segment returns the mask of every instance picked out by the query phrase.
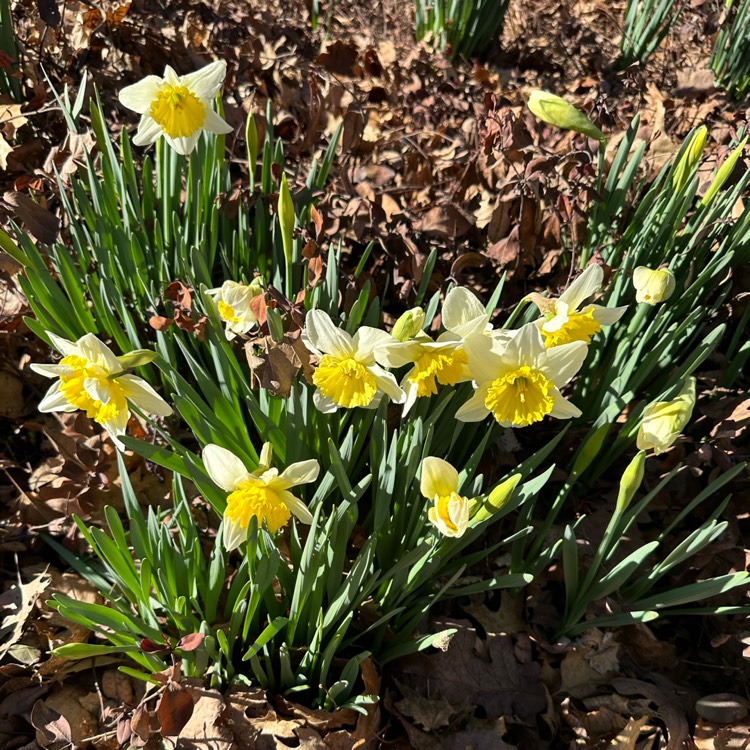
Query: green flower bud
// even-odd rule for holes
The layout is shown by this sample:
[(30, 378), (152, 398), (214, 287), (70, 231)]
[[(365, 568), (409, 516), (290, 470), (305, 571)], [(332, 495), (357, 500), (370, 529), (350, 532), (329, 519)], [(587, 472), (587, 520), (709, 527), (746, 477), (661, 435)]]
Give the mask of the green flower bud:
[(499, 484), (491, 491), (484, 504), (477, 512), (472, 521), (472, 526), (485, 521), (502, 509), (510, 500), (515, 489), (522, 477), (522, 474), (515, 474), (510, 477)]
[(532, 113), (543, 121), (561, 128), (575, 131), (600, 141), (606, 141), (605, 137), (601, 130), (585, 115), (562, 98), (548, 92), (540, 90), (533, 90), (529, 97), (528, 106)]
[(623, 474), (620, 483), (616, 507), (616, 514), (622, 513), (626, 510), (640, 486), (643, 479), (645, 466), (645, 450), (640, 450), (634, 457)]
[(575, 479), (585, 471), (599, 453), (610, 428), (610, 424), (606, 423), (602, 425), (588, 438), (576, 457), (571, 474), (571, 479)]
[(748, 140), (747, 135), (732, 152), (719, 169), (701, 202), (703, 206), (707, 206), (717, 194), (733, 171), (737, 162), (741, 155)]
[(424, 310), (418, 306), (407, 311), (401, 315), (394, 325), (391, 333), (394, 338), (399, 341), (406, 341), (415, 337), (422, 329), (424, 321)]
[(293, 259), (293, 237), (295, 221), (295, 215), (294, 206), (286, 175), (283, 173), (280, 187), (278, 201), (278, 213), (282, 236), (283, 248), (285, 257), (288, 263), (291, 263)]
[(692, 132), (679, 160), (675, 165), (672, 176), (672, 186), (675, 191), (680, 191), (686, 184), (692, 171), (702, 155), (708, 133), (706, 126), (701, 126)]
[(153, 351), (145, 349), (136, 349), (126, 354), (116, 357), (123, 369), (128, 369), (145, 365), (154, 361), (157, 357), (157, 353)]

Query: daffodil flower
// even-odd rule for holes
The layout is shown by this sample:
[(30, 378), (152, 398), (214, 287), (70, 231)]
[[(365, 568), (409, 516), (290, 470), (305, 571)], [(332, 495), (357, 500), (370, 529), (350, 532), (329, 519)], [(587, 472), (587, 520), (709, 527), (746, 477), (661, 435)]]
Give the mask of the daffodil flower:
[(170, 66), (166, 67), (163, 79), (152, 74), (139, 82), (122, 89), (119, 94), (120, 104), (142, 115), (133, 143), (139, 146), (151, 144), (163, 135), (171, 147), (179, 154), (188, 155), (194, 148), (202, 131), (206, 131), (218, 134), (227, 134), (233, 130), (212, 108), (212, 101), (221, 89), (226, 73), (226, 62), (216, 61), (190, 74), (179, 77)]
[(238, 335), (244, 334), (257, 324), (257, 319), (250, 304), (253, 299), (262, 293), (262, 280), (257, 277), (248, 285), (229, 280), (224, 282), (220, 288), (211, 289), (206, 292), (215, 297), (219, 314), (226, 326), (226, 338), (231, 341)]
[(396, 368), (413, 364), (400, 384), (406, 395), (403, 414), (407, 414), (418, 398), (427, 397), (438, 393), (437, 384), (451, 385), (472, 380), (463, 343), (465, 337), (474, 334), (488, 332), (489, 316), (477, 298), (465, 288), (455, 286), (447, 295), (442, 310), (442, 321), (446, 331), (438, 336), (436, 341), (421, 331), (409, 339), (391, 343), (376, 352), (387, 366)]
[(527, 299), (537, 305), (544, 317), (536, 322), (543, 336), (547, 347), (554, 347), (576, 341), (582, 341), (588, 344), (593, 336), (600, 331), (602, 325), (612, 325), (620, 319), (627, 308), (623, 307), (611, 308), (593, 304), (584, 305), (585, 301), (600, 290), (603, 280), (603, 271), (601, 266), (593, 264), (587, 267), (562, 294), (559, 298), (547, 298), (535, 293), (527, 295)]
[(690, 420), (696, 401), (696, 382), (694, 377), (688, 377), (685, 382), (680, 392), (676, 398), (670, 401), (653, 403), (646, 408), (643, 414), (636, 441), (639, 450), (653, 450), (655, 454), (663, 453), (673, 444)]
[(338, 408), (376, 408), (384, 393), (396, 403), (402, 403), (405, 395), (392, 374), (383, 369), (378, 360), (389, 345), (396, 342), (384, 331), (364, 326), (359, 328), (353, 337), (337, 327), (324, 311), (312, 310), (307, 314), (303, 340), (308, 349), (321, 358), (313, 376), (313, 383), (318, 387), (313, 397), (316, 408), (325, 413), (333, 412)]
[(434, 503), (428, 510), (428, 518), (444, 536), (459, 537), (465, 533), (469, 522), (470, 508), (470, 503), (469, 499), (459, 494), (459, 478), (457, 470), (449, 463), (436, 457), (426, 457), (421, 463), (421, 472), (420, 489), (423, 496)]
[(547, 415), (560, 419), (580, 416), (580, 410), (562, 396), (559, 389), (576, 374), (586, 357), (587, 345), (581, 340), (547, 349), (539, 330), (533, 322), (518, 330), (508, 342), (499, 341), (485, 335), (472, 335), (463, 343), (476, 387), (474, 395), (458, 410), (456, 417), (459, 421), (470, 422), (480, 421), (490, 414), (503, 426), (523, 427), (541, 420)]
[(277, 469), (270, 467), (272, 456), (271, 443), (265, 443), (261, 452), (260, 463), (253, 473), (248, 471), (241, 459), (228, 450), (215, 444), (208, 444), (203, 451), (203, 461), (207, 472), (216, 485), (229, 493), (223, 523), (222, 539), (224, 547), (229, 551), (239, 547), (247, 538), (251, 518), (256, 517), (259, 526), (265, 523), (269, 532), (274, 533), (287, 524), (293, 514), (301, 523), (312, 524), (313, 517), (306, 505), (288, 490), (294, 487), (316, 481), (320, 466), (316, 460), (308, 460), (291, 464), (280, 475)]
[(32, 364), (30, 369), (44, 376), (57, 379), (40, 403), (38, 408), (42, 412), (70, 412), (82, 410), (107, 430), (118, 448), (125, 449), (117, 437), (125, 433), (130, 414), (129, 401), (143, 412), (160, 416), (169, 416), (173, 410), (145, 380), (125, 372), (125, 366), (137, 364), (136, 352), (119, 358), (93, 334), (89, 333), (74, 342), (46, 332), (53, 346), (64, 356), (58, 364)]
[(633, 277), (633, 284), (636, 290), (636, 302), (655, 305), (665, 301), (673, 294), (676, 284), (674, 276), (667, 268), (653, 270), (643, 266), (634, 268)]

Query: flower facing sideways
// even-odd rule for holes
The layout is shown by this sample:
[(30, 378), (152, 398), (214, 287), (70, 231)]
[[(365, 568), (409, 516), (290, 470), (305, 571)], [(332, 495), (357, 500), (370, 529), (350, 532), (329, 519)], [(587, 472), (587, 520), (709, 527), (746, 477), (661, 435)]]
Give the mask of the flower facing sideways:
[(667, 268), (653, 270), (643, 266), (638, 266), (633, 273), (633, 284), (636, 290), (636, 301), (640, 303), (646, 303), (650, 305), (655, 305), (665, 301), (673, 294), (676, 284), (674, 276)]
[(547, 298), (535, 293), (526, 296), (537, 306), (544, 317), (536, 322), (544, 338), (547, 347), (553, 347), (576, 341), (590, 342), (593, 336), (601, 330), (601, 326), (615, 324), (624, 313), (627, 307), (610, 308), (593, 304), (584, 305), (585, 301), (601, 289), (604, 274), (601, 266), (593, 264), (587, 267), (562, 294), (559, 298)]
[(226, 327), (226, 338), (231, 341), (238, 335), (245, 334), (258, 323), (257, 318), (251, 306), (251, 301), (262, 293), (262, 279), (258, 276), (248, 285), (229, 280), (224, 282), (221, 287), (206, 291), (215, 298), (219, 314)]
[(265, 443), (261, 452), (260, 463), (254, 472), (248, 471), (241, 459), (228, 450), (215, 444), (208, 444), (203, 451), (204, 465), (211, 479), (221, 488), (229, 493), (223, 523), (223, 545), (229, 551), (235, 549), (247, 539), (251, 518), (256, 517), (259, 526), (265, 523), (270, 533), (274, 533), (287, 524), (292, 514), (301, 522), (307, 524), (312, 523), (312, 515), (306, 505), (289, 491), (293, 487), (316, 481), (320, 467), (316, 460), (308, 460), (291, 464), (280, 475), (277, 469), (270, 467), (272, 456), (271, 443)]
[(474, 395), (457, 411), (456, 417), (459, 421), (470, 422), (480, 421), (490, 414), (503, 426), (523, 427), (541, 420), (547, 415), (560, 419), (580, 416), (580, 410), (563, 397), (559, 389), (577, 373), (586, 357), (587, 345), (581, 340), (547, 349), (539, 330), (532, 322), (517, 330), (508, 343), (481, 335), (470, 336), (464, 344), (476, 388)]
[(470, 506), (469, 500), (459, 494), (459, 478), (457, 470), (449, 463), (436, 457), (426, 457), (421, 463), (421, 475), (420, 488), (422, 495), (435, 504), (428, 509), (428, 518), (444, 536), (459, 537), (465, 533), (469, 522)]
[(141, 118), (133, 144), (140, 146), (151, 144), (163, 135), (171, 147), (179, 154), (186, 155), (192, 152), (203, 130), (218, 134), (226, 134), (232, 131), (232, 127), (213, 111), (211, 103), (221, 89), (226, 73), (226, 62), (216, 61), (190, 74), (178, 76), (170, 66), (166, 67), (163, 79), (152, 74), (139, 82), (120, 90), (119, 101), (126, 107), (140, 114)]
[(117, 436), (125, 433), (130, 414), (129, 402), (145, 413), (168, 417), (172, 412), (171, 407), (142, 379), (126, 372), (125, 368), (150, 361), (154, 356), (149, 352), (141, 352), (146, 356), (138, 360), (139, 351), (119, 358), (102, 342), (90, 332), (73, 343), (47, 331), (48, 336), (54, 347), (64, 356), (58, 364), (32, 364), (30, 369), (44, 376), (57, 378), (39, 405), (40, 412), (71, 412), (81, 409), (109, 432), (118, 448), (124, 448)]
[(643, 414), (637, 437), (636, 443), (639, 450), (653, 450), (655, 454), (663, 453), (672, 445), (690, 420), (696, 401), (696, 378), (690, 377), (685, 381), (681, 390), (677, 397), (670, 401), (653, 403), (646, 408)]
[(386, 371), (379, 363), (380, 355), (394, 341), (390, 335), (384, 331), (364, 326), (360, 327), (354, 336), (336, 327), (330, 317), (324, 311), (312, 310), (307, 314), (303, 340), (308, 349), (321, 358), (313, 376), (313, 382), (317, 387), (314, 397), (315, 406), (321, 411), (326, 413), (335, 411), (338, 407), (349, 408), (359, 407), (376, 408), (384, 394), (397, 403), (402, 403), (405, 396), (392, 374)]
[(438, 393), (437, 384), (452, 385), (471, 380), (466, 353), (463, 349), (463, 337), (476, 333), (484, 332), (488, 325), (489, 317), (478, 299), (464, 287), (454, 287), (448, 294), (442, 309), (442, 321), (446, 331), (433, 340), (420, 330), (414, 333), (411, 338), (400, 339), (395, 343), (391, 342), (375, 353), (390, 367), (401, 367), (408, 364), (413, 365), (401, 381), (401, 386), (406, 394), (404, 414), (408, 413), (418, 398), (427, 397)]

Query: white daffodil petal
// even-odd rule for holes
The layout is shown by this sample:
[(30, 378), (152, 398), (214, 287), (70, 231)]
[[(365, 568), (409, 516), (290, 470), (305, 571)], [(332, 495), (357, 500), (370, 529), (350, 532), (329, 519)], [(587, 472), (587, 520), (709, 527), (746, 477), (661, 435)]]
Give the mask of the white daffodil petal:
[(584, 341), (576, 341), (546, 350), (546, 361), (540, 369), (551, 379), (555, 386), (560, 387), (566, 383), (578, 372), (586, 357), (588, 348)]
[(165, 81), (159, 77), (154, 75), (150, 75), (137, 83), (128, 86), (122, 89), (118, 95), (118, 99), (123, 106), (142, 115), (148, 112), (161, 87)]
[(194, 72), (185, 75), (181, 77), (180, 83), (190, 89), (198, 98), (212, 100), (219, 92), (226, 76), (226, 62), (222, 60), (213, 62)]
[(314, 348), (337, 357), (351, 357), (354, 352), (351, 337), (344, 331), (336, 327), (329, 315), (322, 311), (315, 309), (308, 312), (305, 321), (305, 328), (308, 339)]
[(116, 436), (125, 434), (130, 415), (128, 410), (124, 410), (114, 415), (112, 419), (101, 423), (113, 439), (120, 449), (124, 449), (124, 446), (116, 440)]
[(315, 481), (319, 475), (320, 467), (317, 460), (312, 459), (294, 463), (284, 469), (278, 478), (269, 482), (269, 486), (278, 487), (282, 490), (295, 486), (309, 483)]
[(421, 355), (424, 343), (413, 339), (402, 342), (396, 340), (392, 339), (386, 342), (382, 345), (377, 346), (374, 352), (375, 359), (380, 365), (393, 368), (398, 368), (414, 362)]
[(473, 379), (480, 384), (494, 380), (506, 369), (501, 356), (493, 350), (493, 338), (480, 334), (476, 334), (469, 337), (464, 341), (463, 349), (467, 356), (469, 370)]
[(118, 377), (116, 381), (121, 387), (126, 397), (136, 406), (144, 412), (148, 414), (152, 414), (164, 417), (169, 416), (173, 413), (171, 406), (144, 380), (136, 376), (130, 374), (126, 374)]
[(163, 133), (161, 126), (148, 114), (144, 114), (139, 122), (136, 134), (132, 140), (133, 144), (137, 146), (146, 146), (155, 142)]
[(70, 367), (66, 365), (54, 364), (45, 364), (31, 363), (29, 366), (32, 371), (46, 377), (58, 377), (62, 374), (68, 374), (72, 371)]
[(399, 404), (404, 402), (406, 395), (400, 387), (392, 373), (387, 372), (377, 365), (367, 368), (375, 378), (378, 389), (389, 397), (394, 403)]
[(68, 356), (73, 355), (80, 356), (80, 350), (76, 343), (72, 342), (48, 331), (46, 333), (52, 344), (63, 356)]
[(584, 301), (599, 291), (603, 282), (604, 275), (602, 267), (596, 264), (592, 264), (585, 269), (561, 295), (559, 299), (567, 303), (570, 310), (577, 311)]
[(456, 413), (456, 420), (464, 422), (479, 422), (486, 418), (490, 412), (485, 403), (489, 384), (479, 386), (470, 399), (460, 407)]
[(457, 470), (448, 462), (436, 457), (429, 456), (423, 459), (421, 466), (420, 490), (423, 496), (431, 500), (437, 497), (445, 497), (458, 492), (458, 483), (459, 479)]
[(278, 493), (280, 498), (295, 517), (301, 522), (307, 525), (312, 524), (313, 516), (308, 507), (299, 499), (287, 491), (282, 491)]
[(626, 311), (628, 306), (614, 307), (606, 307), (598, 305), (592, 305), (594, 319), (602, 325), (612, 325), (620, 320)]
[(269, 469), (273, 456), (273, 448), (271, 442), (265, 442), (262, 447), (259, 459), (259, 463), (257, 469), (258, 472), (263, 472)]
[(317, 410), (323, 413), (329, 414), (337, 411), (339, 407), (330, 397), (323, 396), (317, 388), (313, 395), (313, 403)]
[(241, 459), (228, 450), (215, 444), (208, 444), (204, 449), (202, 454), (203, 462), (207, 472), (216, 485), (228, 492), (234, 491), (241, 480), (246, 478), (250, 475)]
[(209, 107), (207, 107), (205, 113), (205, 117), (203, 125), (204, 130), (220, 135), (224, 135), (232, 132), (235, 129), (230, 125), (213, 110)]
[(77, 411), (77, 407), (71, 405), (63, 395), (60, 389), (61, 384), (59, 380), (50, 387), (38, 406), (38, 410), (43, 413), (54, 412), (72, 412)]
[(552, 392), (554, 399), (553, 407), (549, 413), (550, 416), (559, 419), (575, 418), (581, 415), (581, 410), (562, 396), (558, 389), (556, 387)]
[(386, 347), (390, 344), (394, 344), (398, 343), (390, 334), (382, 330), (366, 326), (362, 326), (356, 332), (352, 338), (352, 346), (354, 350), (354, 356), (357, 361), (363, 362), (369, 359), (374, 359), (374, 353), (377, 348)]
[(441, 312), (443, 326), (448, 330), (454, 331), (457, 327), (486, 315), (485, 308), (474, 294), (464, 287), (455, 287), (447, 293)]
[(526, 365), (538, 369), (537, 363), (547, 353), (540, 331), (534, 323), (528, 323), (519, 329), (505, 348), (503, 355), (503, 362), (514, 369)]
[(193, 151), (202, 131), (201, 127), (191, 135), (186, 137), (171, 137), (166, 134), (164, 136), (168, 143), (178, 154), (187, 156)]
[(123, 369), (116, 356), (108, 346), (101, 341), (93, 334), (89, 333), (79, 339), (76, 343), (80, 352), (83, 357), (104, 370), (109, 374), (121, 373)]
[(235, 520), (230, 519), (225, 516), (223, 520), (222, 529), (222, 543), (225, 550), (229, 552), (237, 548), (244, 543), (248, 535), (248, 530)]
[(416, 403), (418, 396), (418, 384), (415, 382), (409, 379), (409, 374), (402, 379), (401, 387), (405, 394), (405, 398), (403, 404), (403, 418), (407, 415)]

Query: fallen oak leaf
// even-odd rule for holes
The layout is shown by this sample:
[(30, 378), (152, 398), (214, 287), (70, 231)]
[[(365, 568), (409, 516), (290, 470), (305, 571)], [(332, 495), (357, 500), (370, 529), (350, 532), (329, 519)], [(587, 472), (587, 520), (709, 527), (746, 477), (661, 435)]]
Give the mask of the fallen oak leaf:
[(191, 691), (170, 680), (156, 707), (156, 712), (160, 725), (160, 732), (163, 737), (178, 736), (191, 717), (194, 709), (194, 700)]

